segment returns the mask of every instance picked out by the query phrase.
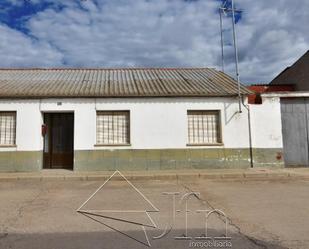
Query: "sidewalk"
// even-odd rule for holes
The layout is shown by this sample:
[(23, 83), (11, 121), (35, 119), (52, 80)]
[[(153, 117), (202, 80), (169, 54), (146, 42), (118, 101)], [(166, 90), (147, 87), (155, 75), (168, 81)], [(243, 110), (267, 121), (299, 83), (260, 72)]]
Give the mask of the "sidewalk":
[[(230, 179), (248, 180), (271, 180), (275, 179), (279, 180), (290, 179), (309, 180), (309, 168), (298, 168), (294, 169), (288, 168), (280, 169), (258, 168), (252, 169), (216, 169), (198, 170), (194, 169), (190, 170), (172, 170), (150, 171), (120, 171), (128, 180), (169, 180), (186, 179), (190, 180), (201, 179), (221, 179), (226, 180)], [(48, 180), (104, 180), (109, 178), (114, 172), (112, 171), (101, 171), (81, 172), (77, 172), (66, 170), (43, 170), (38, 172), (24, 173), (0, 173), (0, 181), (32, 180), (37, 180), (41, 181)], [(112, 178), (119, 181), (124, 179), (118, 175), (116, 175)]]

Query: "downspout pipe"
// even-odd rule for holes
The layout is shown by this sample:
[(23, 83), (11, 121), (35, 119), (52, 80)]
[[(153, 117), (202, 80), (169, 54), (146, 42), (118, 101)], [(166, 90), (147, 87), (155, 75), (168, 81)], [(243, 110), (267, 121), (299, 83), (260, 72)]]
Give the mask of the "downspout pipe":
[(247, 110), (248, 120), (248, 124), (249, 146), (250, 163), (250, 167), (252, 168), (254, 167), (253, 156), (252, 139), (252, 134), (251, 123), (251, 119), (250, 106), (246, 104), (245, 105), (244, 96), (242, 96), (242, 104), (245, 108)]

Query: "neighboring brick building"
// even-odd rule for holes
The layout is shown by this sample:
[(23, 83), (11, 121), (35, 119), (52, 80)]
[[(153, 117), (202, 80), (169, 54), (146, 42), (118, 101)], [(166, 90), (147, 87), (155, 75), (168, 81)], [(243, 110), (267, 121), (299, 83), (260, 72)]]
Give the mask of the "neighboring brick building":
[(259, 84), (256, 84), (249, 86), (248, 89), (255, 93), (248, 96), (248, 103), (251, 104), (261, 104), (262, 102), (261, 94), (263, 93), (274, 92), (281, 92), (294, 91), (294, 85), (287, 85), (289, 84), (283, 85), (279, 85)]
[[(270, 82), (270, 84), (263, 87), (253, 86), (249, 87), (249, 89), (254, 90), (257, 96), (261, 96), (263, 100), (266, 96), (269, 98), (280, 98), (281, 115), (282, 125), (282, 132), (284, 157), (285, 165), (287, 166), (298, 167), (309, 166), (309, 110), (309, 50), (302, 57), (295, 62), (292, 66), (288, 67)], [(258, 97), (254, 99), (251, 96), (253, 102), (258, 102)]]
[(272, 86), (279, 85), (294, 85), (295, 90), (298, 91), (309, 91), (309, 49), (300, 59), (295, 62), (292, 66), (288, 67), (270, 82), (271, 87)]

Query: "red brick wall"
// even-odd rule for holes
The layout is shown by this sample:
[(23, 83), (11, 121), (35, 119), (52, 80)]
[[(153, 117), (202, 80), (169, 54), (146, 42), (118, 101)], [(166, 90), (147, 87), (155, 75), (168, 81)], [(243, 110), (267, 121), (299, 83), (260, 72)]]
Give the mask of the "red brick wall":
[(294, 91), (294, 86), (292, 85), (252, 85), (247, 87), (249, 88), (248, 89), (256, 93), (248, 96), (248, 100), (249, 104), (261, 104), (261, 100), (260, 95), (261, 93), (270, 92), (275, 92), (290, 91)]

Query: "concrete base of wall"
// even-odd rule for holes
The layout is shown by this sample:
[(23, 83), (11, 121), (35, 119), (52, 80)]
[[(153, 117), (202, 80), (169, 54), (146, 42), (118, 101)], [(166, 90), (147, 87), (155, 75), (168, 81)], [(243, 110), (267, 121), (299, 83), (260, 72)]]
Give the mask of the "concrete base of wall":
[[(89, 170), (158, 170), (181, 169), (196, 169), (241, 168), (250, 168), (250, 154), (249, 149), (227, 149), (209, 148), (207, 149), (169, 149), (147, 150), (101, 150), (75, 151), (75, 162), (74, 169), (78, 171)], [(253, 149), (254, 162), (254, 166), (259, 167), (267, 166), (272, 167), (283, 167), (284, 165), (282, 157), (282, 149)]]
[[(250, 156), (249, 149), (229, 149), (219, 148), (195, 149), (191, 148), (189, 149), (162, 149), (140, 150), (131, 149), (99, 150), (79, 150), (74, 152), (74, 170), (78, 171), (135, 170), (160, 170), (195, 169), (245, 168), (250, 168)], [(38, 171), (42, 169), (42, 151), (13, 151), (11, 152), (0, 152), (0, 172), (15, 172)], [(253, 149), (254, 167), (283, 167), (282, 149)]]
[(7, 151), (5, 152), (0, 152), (0, 172), (28, 172), (39, 171), (42, 167), (42, 151)]
[(253, 149), (253, 167), (275, 167), (282, 168), (285, 166), (284, 162), (283, 153), (283, 149), (281, 148), (276, 149), (262, 148), (257, 148)]

